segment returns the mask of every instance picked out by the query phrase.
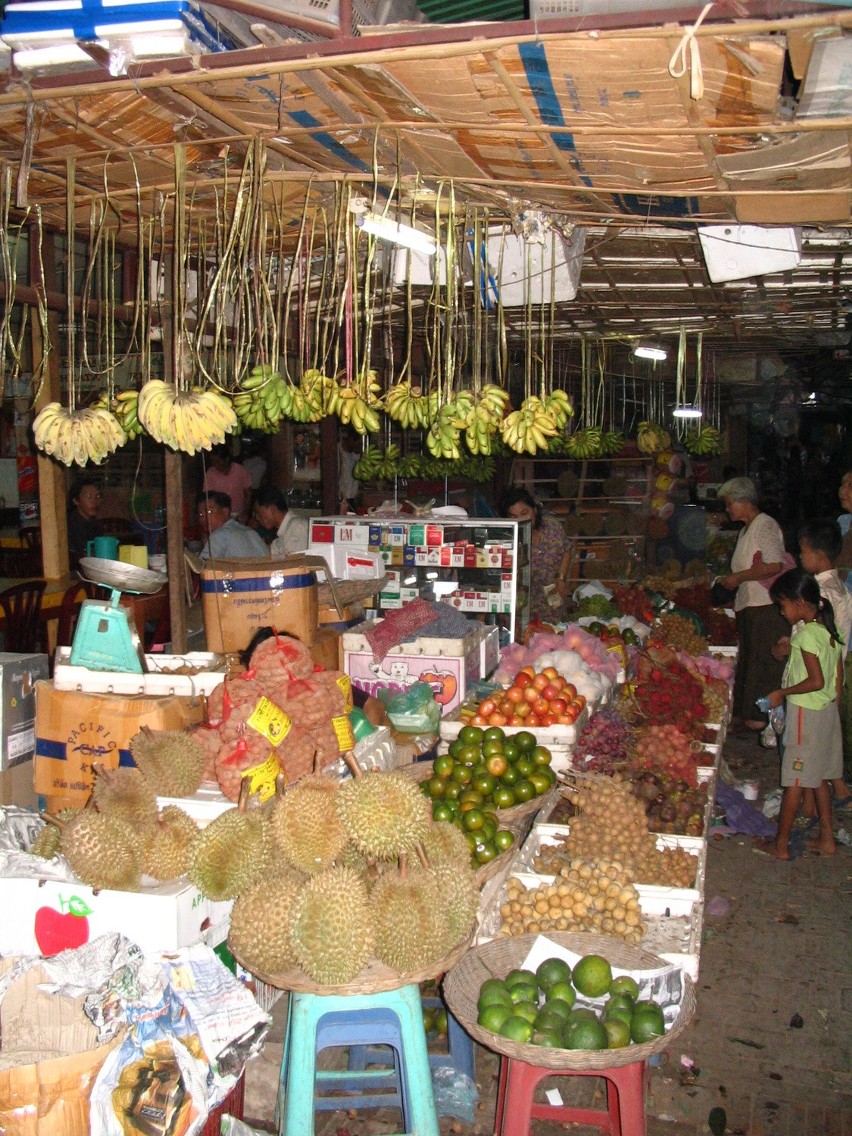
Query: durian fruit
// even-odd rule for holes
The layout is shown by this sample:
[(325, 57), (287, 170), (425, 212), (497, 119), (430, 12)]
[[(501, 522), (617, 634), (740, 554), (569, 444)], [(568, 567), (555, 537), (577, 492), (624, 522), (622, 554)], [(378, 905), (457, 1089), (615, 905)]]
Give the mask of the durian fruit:
[(422, 849), (429, 864), (432, 865), (440, 861), (447, 861), (458, 864), (462, 867), (469, 867), (471, 862), (471, 853), (469, 844), (462, 830), (447, 821), (437, 821), (432, 824), (422, 842)]
[(438, 861), (430, 866), (429, 872), (434, 878), (436, 889), (442, 900), (446, 920), (447, 936), (440, 955), (448, 953), (470, 934), (478, 914), (480, 897), (473, 870), (469, 863), (462, 865), (456, 862), (446, 861)]
[(145, 725), (130, 741), (131, 754), (135, 763), (157, 796), (181, 797), (193, 795), (201, 784), (205, 765), (205, 750), (193, 736), (183, 731), (153, 731)]
[(375, 955), (390, 968), (401, 973), (418, 971), (443, 956), (449, 936), (444, 901), (438, 890), (435, 878), (430, 871), (407, 874), (405, 857), (399, 871), (387, 872), (376, 881), (371, 891), (370, 899), (376, 944)]
[(162, 810), (151, 840), (145, 852), (143, 869), (146, 874), (158, 880), (163, 881), (175, 879), (185, 874), (187, 870), (189, 844), (199, 831), (195, 821), (181, 808), (169, 805)]
[(285, 872), (270, 880), (265, 880), (238, 897), (235, 901), (231, 912), (228, 942), (230, 950), (250, 972), (273, 976), (294, 969), (297, 964), (291, 936), (292, 906), (304, 883), (304, 877), (295, 871)]
[(328, 777), (313, 775), (302, 778), (276, 799), (269, 824), (273, 839), (287, 860), (302, 872), (313, 874), (331, 867), (348, 842), (348, 836), (338, 816), (335, 804), (338, 791), (338, 782)]
[(338, 813), (350, 838), (357, 848), (368, 856), (389, 860), (411, 851), (424, 839), (432, 823), (431, 806), (414, 780), (399, 770), (388, 773), (375, 772), (354, 777), (341, 783), (337, 796)]
[(139, 832), (143, 839), (150, 839), (151, 831), (143, 835), (143, 830), (152, 830), (157, 822), (159, 813), (155, 793), (138, 768), (122, 767), (110, 771), (101, 765), (94, 765), (95, 777), (92, 793), (94, 804), (99, 812), (111, 815), (124, 821)]
[[(54, 824), (46, 823), (38, 834), (28, 850), (29, 854), (46, 859), (51, 859), (61, 851), (61, 829)], [(72, 807), (60, 810), (56, 816), (59, 821), (66, 824), (72, 820), (81, 811)]]
[(75, 875), (83, 882), (94, 889), (136, 890), (140, 883), (144, 845), (133, 828), (119, 817), (86, 808), (67, 823), (46, 814), (44, 818), (61, 829), (61, 851)]
[(331, 986), (344, 984), (354, 979), (372, 956), (374, 937), (367, 886), (362, 876), (351, 867), (337, 866), (309, 878), (293, 904), (291, 936), (295, 955), (299, 966), (317, 983)]
[(244, 787), (238, 805), (222, 813), (194, 837), (188, 849), (187, 876), (203, 894), (214, 901), (233, 899), (251, 888), (259, 881), (268, 857), (268, 814), (258, 808), (247, 808), (247, 794)]

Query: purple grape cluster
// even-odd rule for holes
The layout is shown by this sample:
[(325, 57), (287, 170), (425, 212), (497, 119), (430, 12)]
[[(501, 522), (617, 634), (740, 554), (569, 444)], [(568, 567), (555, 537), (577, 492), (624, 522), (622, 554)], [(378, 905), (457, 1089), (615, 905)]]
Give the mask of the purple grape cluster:
[(615, 767), (624, 763), (629, 759), (629, 750), (633, 743), (633, 728), (621, 718), (617, 711), (609, 709), (595, 713), (583, 728), (577, 740), (573, 762), (575, 767), (588, 771), (611, 773)]

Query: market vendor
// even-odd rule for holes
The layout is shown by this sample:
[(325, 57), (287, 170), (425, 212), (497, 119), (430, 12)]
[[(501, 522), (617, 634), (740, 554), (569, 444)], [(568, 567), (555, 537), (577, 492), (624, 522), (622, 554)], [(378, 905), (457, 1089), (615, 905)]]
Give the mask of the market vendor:
[(278, 558), (306, 550), (309, 542), (309, 523), (307, 518), (298, 515), (289, 510), (283, 493), (275, 487), (267, 486), (258, 491), (255, 506), (256, 516), (264, 529), (276, 532), (270, 547), (270, 556)]
[(216, 491), (227, 494), (231, 501), (232, 515), (241, 521), (249, 520), (252, 490), (251, 476), (241, 463), (232, 460), (227, 444), (220, 444), (212, 447), (210, 454), (210, 464), (205, 474), (203, 488), (205, 492)]
[(553, 515), (544, 516), (542, 507), (527, 490), (521, 487), (512, 487), (505, 492), (500, 503), (501, 514), (517, 520), (531, 522), (530, 618), (547, 622), (559, 618), (563, 602), (569, 591), (567, 579), (571, 557), (567, 535), (561, 521)]
[(67, 517), (67, 534), (69, 558), (71, 569), (76, 568), (81, 557), (87, 556), (87, 544), (102, 534), (102, 527), (99, 517), (101, 502), (101, 492), (99, 484), (91, 478), (82, 478), (73, 483), (69, 493), (69, 505)]
[(267, 547), (258, 533), (244, 525), (231, 516), (232, 505), (230, 497), (222, 492), (210, 491), (199, 495), (196, 502), (199, 525), (208, 536), (200, 553), (201, 559), (264, 557), (268, 556)]

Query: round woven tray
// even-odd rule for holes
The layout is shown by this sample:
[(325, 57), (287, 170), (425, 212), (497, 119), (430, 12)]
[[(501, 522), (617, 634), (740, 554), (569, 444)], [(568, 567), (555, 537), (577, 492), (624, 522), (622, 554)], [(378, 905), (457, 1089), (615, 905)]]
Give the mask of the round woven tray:
[[(685, 1029), (696, 1008), (694, 988), (690, 979), (684, 974), (684, 996), (678, 1016), (664, 1036), (648, 1042), (599, 1051), (556, 1049), (515, 1042), (482, 1028), (477, 1022), (477, 1001), (482, 983), (489, 978), (502, 978), (511, 970), (520, 966), (538, 935), (528, 935), (500, 938), (470, 950), (446, 976), (443, 986), (445, 998), (453, 1014), (474, 1039), (493, 1051), (534, 1066), (559, 1070), (582, 1069), (605, 1069), (645, 1060), (664, 1049)], [(612, 937), (585, 933), (553, 932), (546, 936), (560, 945), (579, 954), (599, 953), (616, 966), (627, 969), (657, 969), (668, 964), (657, 956)]]
[(259, 979), (274, 987), (292, 992), (334, 996), (379, 993), (438, 979), (459, 962), (469, 947), (473, 937), (473, 927), (470, 933), (449, 953), (421, 970), (400, 974), (374, 958), (350, 983), (333, 986), (319, 984), (299, 969), (275, 975), (270, 975), (252, 968), (235, 954), (238, 962)]
[[(512, 822), (520, 820), (539, 811), (549, 799), (551, 795), (558, 791), (555, 785), (548, 792), (542, 795), (508, 809), (500, 809), (488, 810), (495, 812), (502, 827), (511, 827)], [(419, 783), (429, 779), (433, 772), (433, 761), (414, 763), (400, 768)]]

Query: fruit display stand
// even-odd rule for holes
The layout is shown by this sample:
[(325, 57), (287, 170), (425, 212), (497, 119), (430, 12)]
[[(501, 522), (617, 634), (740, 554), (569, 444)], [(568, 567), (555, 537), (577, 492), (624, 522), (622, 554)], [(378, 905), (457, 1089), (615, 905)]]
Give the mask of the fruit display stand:
[[(684, 1031), (695, 1011), (696, 1004), (692, 981), (684, 975), (682, 997), (676, 1017), (664, 1035), (647, 1042), (630, 1044), (619, 1049), (593, 1050), (572, 1050), (542, 1047), (510, 1040), (483, 1028), (478, 1023), (477, 1001), (481, 985), (488, 979), (505, 976), (511, 970), (522, 966), (537, 936), (529, 934), (508, 938), (504, 937), (471, 948), (444, 979), (444, 994), (451, 1011), (472, 1037), (482, 1045), (501, 1055), (538, 1067), (559, 1071), (577, 1070), (606, 1070), (616, 1066), (645, 1061), (663, 1050)], [(584, 933), (554, 932), (545, 936), (558, 945), (582, 955), (597, 953), (607, 958), (613, 966), (630, 971), (657, 970), (668, 965), (665, 959), (645, 949), (627, 945), (611, 937)]]

